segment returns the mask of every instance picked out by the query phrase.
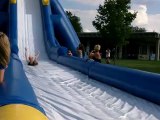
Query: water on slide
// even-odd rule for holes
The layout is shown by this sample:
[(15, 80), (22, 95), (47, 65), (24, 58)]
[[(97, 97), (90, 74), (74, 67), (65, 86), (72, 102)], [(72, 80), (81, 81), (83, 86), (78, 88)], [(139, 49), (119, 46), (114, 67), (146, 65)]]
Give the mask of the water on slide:
[[(70, 68), (61, 65), (48, 59), (45, 51), (44, 42), (43, 30), (42, 25), (42, 19), (40, 9), (39, 0), (18, 0), (18, 35), (19, 55), (23, 63), (25, 72), (34, 90), (40, 104), (44, 109), (46, 113), (49, 120), (159, 120), (160, 118), (160, 113), (159, 115), (160, 107), (157, 105), (152, 103), (124, 92), (120, 90), (110, 86), (104, 84), (92, 79), (88, 78), (88, 76), (81, 73)], [(27, 47), (30, 54), (34, 55), (38, 51), (40, 51), (39, 64), (37, 67), (27, 66), (25, 59), (25, 47)]]

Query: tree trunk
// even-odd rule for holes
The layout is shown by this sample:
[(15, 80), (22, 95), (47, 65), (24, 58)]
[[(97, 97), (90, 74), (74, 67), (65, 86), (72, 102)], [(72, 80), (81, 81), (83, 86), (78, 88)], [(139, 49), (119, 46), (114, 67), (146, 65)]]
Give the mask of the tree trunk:
[(123, 45), (119, 46), (118, 57), (120, 59), (122, 59), (122, 46)]

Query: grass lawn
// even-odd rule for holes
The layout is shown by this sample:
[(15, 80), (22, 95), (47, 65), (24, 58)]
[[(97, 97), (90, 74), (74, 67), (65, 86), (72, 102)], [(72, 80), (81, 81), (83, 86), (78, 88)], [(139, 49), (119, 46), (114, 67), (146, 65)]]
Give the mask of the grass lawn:
[[(116, 60), (115, 65), (126, 67), (131, 68), (142, 70), (151, 72), (158, 73), (160, 74), (160, 61), (155, 61), (141, 60)], [(105, 59), (102, 59), (102, 63), (105, 63)], [(114, 64), (112, 60), (111, 59), (111, 64)]]

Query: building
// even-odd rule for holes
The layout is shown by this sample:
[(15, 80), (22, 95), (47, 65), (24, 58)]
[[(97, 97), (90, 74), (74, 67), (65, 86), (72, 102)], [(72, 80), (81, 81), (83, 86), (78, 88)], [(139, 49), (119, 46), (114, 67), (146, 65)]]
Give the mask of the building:
[[(127, 45), (123, 46), (123, 52), (122, 54), (123, 58), (132, 59), (152, 60), (156, 60), (159, 61), (160, 57), (160, 34), (155, 32), (144, 32), (140, 33), (135, 33), (131, 34), (130, 38), (128, 39), (129, 43)], [(86, 48), (87, 51), (89, 51), (94, 48), (95, 43), (96, 44), (100, 44), (102, 48), (101, 50), (103, 57), (105, 54), (105, 50), (108, 48), (112, 49), (111, 50), (115, 47), (109, 42), (108, 38), (103, 38), (100, 34), (95, 32), (90, 32), (92, 33), (78, 33), (79, 38), (81, 42), (82, 43), (83, 43)]]

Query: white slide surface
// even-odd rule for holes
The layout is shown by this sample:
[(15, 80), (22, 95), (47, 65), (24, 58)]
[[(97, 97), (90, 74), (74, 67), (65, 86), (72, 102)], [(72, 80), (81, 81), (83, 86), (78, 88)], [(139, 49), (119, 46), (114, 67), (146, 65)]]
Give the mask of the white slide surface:
[[(39, 0), (18, 0), (18, 35), (19, 55), (23, 63), (25, 72), (35, 92), (37, 97), (40, 104), (44, 109), (49, 119), (50, 120), (160, 120), (160, 106), (157, 105), (140, 98), (134, 96), (112, 87), (99, 82), (92, 79), (88, 78), (88, 76), (81, 73), (72, 69), (58, 64), (48, 59), (45, 51), (44, 42), (44, 37), (43, 33), (42, 20), (40, 9)], [(40, 51), (39, 65), (34, 67), (26, 65), (28, 64), (24, 61), (25, 57), (25, 52), (24, 48), (27, 47), (30, 54), (34, 55), (38, 51)]]

